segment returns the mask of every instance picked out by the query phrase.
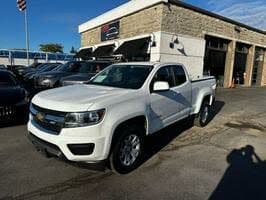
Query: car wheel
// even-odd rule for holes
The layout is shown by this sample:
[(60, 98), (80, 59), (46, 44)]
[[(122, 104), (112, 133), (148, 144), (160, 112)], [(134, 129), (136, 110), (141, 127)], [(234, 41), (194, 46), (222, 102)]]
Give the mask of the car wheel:
[(60, 87), (60, 82), (58, 80), (54, 85), (53, 87), (56, 88)]
[(194, 120), (194, 125), (200, 127), (204, 127), (209, 123), (210, 115), (210, 106), (208, 102), (209, 101), (204, 101), (202, 104), (200, 111), (197, 115)]
[(124, 127), (123, 130), (119, 130), (119, 134), (120, 136), (115, 144), (110, 157), (110, 164), (112, 171), (113, 171), (119, 174), (126, 174), (132, 171), (138, 167), (143, 155), (144, 151), (144, 131), (140, 128), (136, 126), (133, 126), (129, 127)]

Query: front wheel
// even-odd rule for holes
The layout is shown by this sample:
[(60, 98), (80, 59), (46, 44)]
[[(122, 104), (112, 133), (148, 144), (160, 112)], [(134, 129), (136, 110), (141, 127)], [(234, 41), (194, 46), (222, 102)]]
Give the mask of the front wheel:
[(119, 174), (126, 174), (132, 171), (137, 168), (141, 160), (142, 156), (144, 152), (144, 135), (143, 130), (139, 128), (136, 126), (131, 126), (133, 127), (128, 127), (121, 130), (118, 133), (120, 136), (115, 144), (112, 152), (110, 157), (110, 161), (111, 169), (115, 172)]
[(210, 117), (210, 106), (208, 102), (206, 101), (205, 100), (202, 104), (200, 111), (197, 115), (194, 120), (194, 125), (200, 127), (204, 127), (209, 123)]

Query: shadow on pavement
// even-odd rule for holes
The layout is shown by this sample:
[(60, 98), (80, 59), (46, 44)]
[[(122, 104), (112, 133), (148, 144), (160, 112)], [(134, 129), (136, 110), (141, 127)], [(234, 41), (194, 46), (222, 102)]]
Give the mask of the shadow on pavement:
[[(145, 155), (141, 164), (142, 165), (143, 164), (153, 156), (164, 148), (169, 144), (176, 138), (185, 131), (193, 127), (194, 125), (194, 117), (190, 117), (186, 119), (185, 119), (174, 124), (152, 135), (148, 137), (147, 136), (146, 145), (146, 150)], [(213, 106), (211, 114), (210, 119), (209, 121), (213, 120), (217, 114), (221, 111), (225, 104), (224, 102), (220, 101), (216, 101)]]
[(231, 152), (227, 157), (227, 161), (229, 165), (221, 180), (215, 190), (210, 197), (209, 200), (234, 200), (238, 199), (245, 200), (250, 200), (254, 199), (259, 200), (266, 200), (266, 191), (265, 187), (266, 175), (266, 162), (261, 160), (257, 154), (256, 154), (253, 146), (248, 145), (240, 149), (236, 149)]
[(217, 101), (219, 100), (215, 101), (212, 107), (212, 110), (209, 121), (211, 121), (215, 118), (218, 113), (220, 113), (220, 112), (223, 108), (225, 106), (225, 102), (221, 101)]

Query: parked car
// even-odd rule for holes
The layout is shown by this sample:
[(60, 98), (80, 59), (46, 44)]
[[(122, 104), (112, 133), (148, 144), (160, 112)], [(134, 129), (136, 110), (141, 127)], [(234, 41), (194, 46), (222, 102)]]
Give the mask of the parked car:
[(0, 70), (7, 70), (7, 67), (4, 65), (0, 65)]
[(32, 82), (33, 84), (34, 77), (39, 75), (39, 74), (52, 71), (52, 70), (62, 64), (60, 63), (47, 63), (40, 65), (34, 70), (32, 70), (25, 74), (23, 78), (24, 78), (25, 81)]
[(44, 64), (42, 63), (34, 63), (28, 66), (24, 66), (14, 65), (11, 66), (12, 71), (15, 75), (19, 77), (23, 77), (24, 73), (25, 75), (25, 71), (27, 72), (33, 69), (36, 69), (38, 66)]
[(27, 67), (26, 70), (25, 68), (23, 72), (21, 72), (20, 76), (24, 77), (23, 78), (28, 74), (33, 73), (37, 71), (42, 70), (44, 68), (46, 68), (44, 67), (50, 63), (43, 63), (34, 68), (32, 67)]
[(73, 75), (84, 73), (90, 73), (92, 68), (92, 63), (98, 63), (98, 61), (72, 61), (63, 65), (55, 71), (44, 73), (39, 75), (35, 80), (35, 87), (37, 88), (41, 88), (45, 89), (57, 87), (61, 86), (60, 80), (65, 77), (67, 77)]
[(109, 62), (110, 61), (91, 61), (93, 62), (88, 62), (89, 65), (80, 69), (78, 74), (73, 75), (62, 78), (61, 77), (60, 84), (62, 86), (64, 86), (76, 84), (84, 84), (89, 82), (91, 78), (101, 71), (113, 63)]
[(28, 103), (28, 94), (26, 90), (22, 87), (20, 85), (13, 74), (9, 71), (5, 70), (0, 70), (0, 120), (0, 124), (2, 124), (16, 119), (19, 115), (20, 114), (24, 114), (25, 116), (25, 109), (27, 109)]
[(30, 108), (30, 120), (28, 124), (29, 138), (33, 143), (37, 149), (50, 155), (76, 162), (95, 163), (108, 160), (112, 169), (117, 172), (122, 174), (130, 172), (137, 167), (143, 155), (145, 148), (144, 141), (146, 136), (153, 134), (162, 129), (180, 120), (191, 116), (195, 116), (195, 125), (203, 127), (209, 122), (210, 112), (210, 107), (213, 103), (215, 98), (216, 81), (214, 77), (205, 77), (191, 81), (186, 70), (182, 64), (174, 63), (122, 63), (112, 65), (98, 74), (87, 84), (69, 86), (45, 91), (38, 94), (33, 98)]

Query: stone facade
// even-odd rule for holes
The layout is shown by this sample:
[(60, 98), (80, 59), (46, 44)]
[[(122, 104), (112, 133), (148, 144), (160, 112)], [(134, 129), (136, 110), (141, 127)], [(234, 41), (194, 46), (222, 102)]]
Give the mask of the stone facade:
[[(147, 34), (158, 31), (162, 31), (172, 33), (191, 36), (199, 38), (204, 38), (206, 34), (211, 33), (223, 36), (226, 38), (230, 38), (241, 41), (258, 44), (264, 46), (266, 45), (266, 34), (261, 33), (242, 27), (239, 33), (235, 31), (235, 24), (230, 23), (214, 17), (206, 15), (202, 13), (194, 11), (190, 9), (171, 4), (170, 6), (162, 3), (146, 9), (145, 9), (133, 14), (124, 17), (120, 19), (120, 34), (119, 39), (122, 39), (130, 37), (137, 36), (143, 34)], [(82, 33), (81, 34), (81, 47), (93, 45), (101, 43), (101, 27), (97, 27), (93, 29)]]
[(260, 84), (266, 86), (266, 52), (265, 50), (264, 57), (264, 63), (262, 69), (262, 79), (261, 83), (263, 84)]
[[(230, 45), (229, 43), (226, 59), (224, 78), (224, 87), (231, 87), (232, 85), (233, 72), (236, 42), (241, 42), (251, 44), (248, 55), (247, 59), (246, 68), (246, 72), (247, 76), (245, 82), (245, 86), (251, 86), (251, 79), (254, 60), (254, 53), (255, 45), (265, 47), (266, 45), (266, 34), (261, 33), (244, 27), (239, 27), (239, 31), (236, 31), (236, 25), (228, 22), (221, 19), (217, 18), (186, 8), (171, 4), (173, 5), (164, 5), (163, 10), (162, 31), (173, 33), (180, 35), (187, 35), (199, 38), (205, 38), (205, 35), (212, 35), (231, 40)], [(266, 64), (263, 69), (261, 85), (266, 85)]]
[(253, 46), (250, 47), (249, 50), (247, 58), (246, 69), (246, 73), (247, 75), (245, 81), (245, 86), (250, 86), (252, 83), (252, 76), (254, 60), (255, 48), (254, 44)]
[(259, 44), (265, 46), (266, 44), (266, 34), (261, 33), (246, 29), (246, 28), (242, 27), (240, 32), (235, 31), (235, 24), (230, 23), (217, 18), (200, 13), (186, 8), (180, 7), (176, 5), (171, 5), (170, 7), (164, 4), (163, 11), (163, 16), (162, 31), (168, 32), (185, 35), (188, 35), (196, 37), (204, 38), (206, 33), (212, 33), (223, 36), (227, 38), (233, 38), (237, 40), (250, 42), (251, 43)]
[[(157, 31), (160, 31), (161, 29), (162, 20), (163, 4), (160, 4), (143, 10), (138, 12), (131, 15), (126, 16), (117, 20), (120, 20), (120, 30), (119, 39), (123, 39), (127, 38), (141, 35), (146, 34), (150, 34)], [(81, 45), (82, 47), (95, 45), (101, 43), (101, 27), (97, 27), (97, 28), (81, 33)]]
[[(227, 51), (224, 78), (224, 86), (229, 88), (232, 84), (232, 81), (234, 62), (236, 42), (246, 43), (250, 45), (250, 47), (247, 58), (245, 86), (250, 86), (251, 84), (252, 71), (254, 62), (254, 50), (257, 46), (266, 48), (266, 34), (248, 27), (236, 25), (236, 24), (227, 20), (224, 20), (220, 17), (216, 17), (211, 14), (205, 13), (185, 6), (173, 4), (161, 3), (139, 11), (129, 15), (127, 15), (119, 19), (120, 23), (120, 30), (119, 39), (124, 39), (136, 36), (153, 33), (159, 31), (174, 34), (181, 36), (187, 36), (204, 40), (206, 35), (209, 35), (227, 39), (230, 43)], [(81, 33), (81, 47), (97, 45), (101, 43), (101, 27), (97, 27), (95, 28)], [(266, 85), (266, 56), (265, 54), (264, 65), (260, 74), (261, 81), (261, 85)]]

